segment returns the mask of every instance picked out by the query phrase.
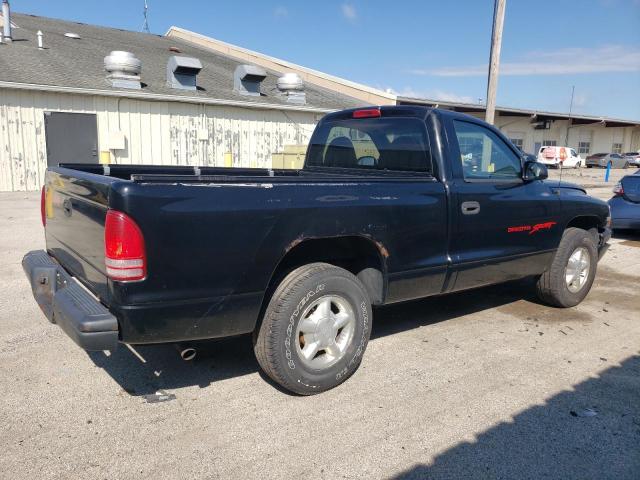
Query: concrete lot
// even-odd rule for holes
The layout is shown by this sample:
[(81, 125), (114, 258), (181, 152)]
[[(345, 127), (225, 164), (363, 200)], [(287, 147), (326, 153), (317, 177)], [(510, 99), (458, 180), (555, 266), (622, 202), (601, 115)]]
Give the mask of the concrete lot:
[[(19, 263), (24, 252), (44, 247), (37, 194), (0, 194), (0, 386), (0, 477), (10, 479), (78, 478), (244, 478), (487, 478), (638, 479), (640, 473), (640, 236), (618, 236), (601, 262), (593, 290), (582, 305), (565, 311), (538, 305), (527, 281), (375, 310), (372, 339), (360, 370), (343, 386), (319, 396), (300, 398), (282, 392), (260, 374), (247, 337), (204, 344), (195, 363), (183, 363), (171, 346), (139, 348), (143, 362), (124, 347), (110, 355), (84, 353), (56, 327), (47, 323), (33, 300)], [(175, 394), (175, 401), (148, 404), (142, 396), (160, 389)], [(611, 184), (592, 190), (598, 197), (609, 198)], [(566, 175), (567, 181), (599, 181)]]

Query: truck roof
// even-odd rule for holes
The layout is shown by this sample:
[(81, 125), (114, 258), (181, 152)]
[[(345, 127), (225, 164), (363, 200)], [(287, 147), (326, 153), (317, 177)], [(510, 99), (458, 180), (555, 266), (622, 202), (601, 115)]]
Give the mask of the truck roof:
[(365, 106), (357, 108), (353, 108), (327, 114), (322, 118), (321, 122), (353, 118), (353, 113), (359, 110), (370, 110), (379, 109), (383, 117), (417, 117), (424, 118), (430, 113), (434, 112), (456, 118), (472, 119), (477, 121), (482, 119), (463, 113), (426, 106), (416, 105), (384, 105), (380, 106)]

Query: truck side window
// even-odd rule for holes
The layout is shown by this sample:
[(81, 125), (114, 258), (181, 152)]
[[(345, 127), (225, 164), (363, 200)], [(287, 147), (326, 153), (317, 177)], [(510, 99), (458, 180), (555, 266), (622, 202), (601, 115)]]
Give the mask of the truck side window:
[(494, 132), (480, 125), (469, 122), (454, 120), (454, 127), (458, 142), (464, 176), (465, 180), (482, 179), (504, 179), (521, 178), (521, 160)]
[(432, 173), (432, 169), (430, 149), (423, 121), (418, 119), (397, 117), (383, 118), (366, 119), (346, 119), (320, 124), (311, 138), (306, 161), (307, 166), (394, 171), (408, 171)]

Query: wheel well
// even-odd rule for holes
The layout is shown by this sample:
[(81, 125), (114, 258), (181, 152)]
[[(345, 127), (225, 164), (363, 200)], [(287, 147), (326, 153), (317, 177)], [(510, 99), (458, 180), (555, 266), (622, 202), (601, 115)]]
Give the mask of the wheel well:
[[(328, 263), (343, 268), (352, 273), (361, 281), (374, 305), (382, 303), (384, 294), (384, 281), (383, 272), (385, 271), (383, 257), (389, 255), (383, 245), (365, 237), (357, 236), (346, 236), (315, 239), (305, 239), (291, 247), (278, 265), (271, 277), (268, 294), (273, 291), (284, 277), (292, 270), (303, 265), (316, 262)], [(266, 302), (271, 295), (264, 297)]]
[(579, 216), (572, 219), (567, 226), (567, 228), (571, 227), (580, 228), (584, 230), (588, 231), (594, 228), (597, 229), (599, 228), (600, 224), (598, 217), (594, 216)]
[(600, 230), (600, 222), (598, 217), (592, 216), (579, 216), (572, 219), (569, 223), (566, 228), (570, 228), (571, 227), (583, 229), (593, 235), (597, 246), (598, 240), (598, 233)]

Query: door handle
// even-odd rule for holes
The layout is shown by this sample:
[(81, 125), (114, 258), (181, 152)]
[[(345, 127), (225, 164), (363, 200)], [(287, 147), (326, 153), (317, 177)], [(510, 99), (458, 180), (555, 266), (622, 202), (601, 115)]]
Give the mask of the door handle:
[(462, 203), (461, 206), (462, 213), (465, 215), (471, 215), (478, 214), (480, 211), (480, 204), (476, 201), (468, 201)]

